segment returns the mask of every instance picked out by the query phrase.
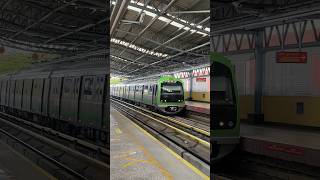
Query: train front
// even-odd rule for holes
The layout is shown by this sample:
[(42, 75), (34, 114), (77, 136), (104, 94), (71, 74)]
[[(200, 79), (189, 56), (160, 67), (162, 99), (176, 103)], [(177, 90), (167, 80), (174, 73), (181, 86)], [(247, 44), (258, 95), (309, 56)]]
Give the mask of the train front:
[(162, 77), (158, 82), (158, 90), (157, 95), (158, 93), (157, 102), (158, 100), (157, 106), (158, 110), (159, 110), (163, 113), (170, 115), (174, 115), (179, 113), (184, 110), (185, 106), (184, 96), (183, 83), (182, 81), (174, 77), (169, 76), (167, 77)]
[(211, 110), (212, 122), (211, 136), (213, 141), (212, 156), (212, 161), (214, 162), (231, 153), (239, 142), (239, 129), (238, 106), (238, 99), (235, 80), (234, 75), (230, 61), (222, 56), (215, 54), (211, 57), (213, 60), (211, 67), (212, 71), (211, 72), (212, 81), (211, 86)]

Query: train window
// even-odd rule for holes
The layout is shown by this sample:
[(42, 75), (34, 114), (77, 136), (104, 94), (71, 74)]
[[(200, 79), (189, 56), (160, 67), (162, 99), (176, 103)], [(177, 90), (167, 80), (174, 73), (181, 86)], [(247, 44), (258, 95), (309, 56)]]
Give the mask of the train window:
[(149, 86), (145, 85), (147, 86), (144, 86), (144, 93), (148, 93)]
[(213, 73), (213, 81), (215, 85), (214, 87), (213, 85), (213, 91), (212, 91), (214, 99), (213, 100), (213, 104), (231, 104), (231, 105), (235, 103), (234, 100), (235, 99), (234, 97), (233, 84), (231, 74), (232, 76), (230, 69), (229, 69), (225, 66), (222, 64), (218, 63), (214, 63), (214, 66), (216, 70)]
[(93, 82), (93, 77), (87, 77), (86, 79), (85, 77), (84, 84), (84, 95), (92, 95), (93, 93), (92, 94)]

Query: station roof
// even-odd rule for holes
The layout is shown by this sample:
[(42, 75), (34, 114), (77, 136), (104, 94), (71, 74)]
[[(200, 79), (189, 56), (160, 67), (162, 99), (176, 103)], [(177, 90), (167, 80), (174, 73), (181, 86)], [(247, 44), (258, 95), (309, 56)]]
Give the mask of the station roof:
[(315, 14), (319, 15), (320, 1), (308, 0), (301, 1), (297, 0), (282, 0), (280, 1), (272, 0), (216, 0), (210, 5), (213, 6), (212, 11), (213, 22), (212, 25), (214, 27), (212, 33), (215, 34), (222, 33), (226, 33), (232, 31), (236, 32), (249, 31), (251, 30), (274, 25), (286, 23), (303, 19), (308, 18), (313, 18)]
[[(41, 0), (37, 1), (33, 0), (0, 0), (0, 45), (28, 51), (43, 52), (47, 53), (60, 54), (64, 56), (69, 56), (77, 54), (82, 54), (88, 52), (100, 52), (100, 54), (95, 53), (95, 56), (99, 56), (104, 49), (106, 52), (109, 47), (107, 25), (110, 18), (106, 15), (109, 13), (108, 0)], [(102, 55), (106, 54), (103, 51)]]
[(111, 0), (110, 34), (111, 36), (111, 74), (133, 78), (142, 77), (148, 75), (170, 71), (181, 68), (190, 68), (190, 66), (195, 66), (209, 62), (207, 57), (210, 47), (209, 39), (210, 29), (210, 19), (209, 0), (133, 0), (129, 1), (121, 0)]
[[(235, 54), (253, 52), (255, 47), (256, 33), (259, 31), (263, 33), (263, 48), (266, 50), (283, 50), (291, 48), (300, 48), (304, 47), (317, 46), (319, 39), (319, 29), (320, 1), (308, 0), (298, 1), (300, 0), (241, 0), (215, 0), (211, 5), (211, 15), (212, 23), (210, 24), (212, 31), (210, 32), (213, 51), (222, 52), (226, 54)], [(310, 38), (306, 36), (307, 33), (316, 35), (311, 41)]]

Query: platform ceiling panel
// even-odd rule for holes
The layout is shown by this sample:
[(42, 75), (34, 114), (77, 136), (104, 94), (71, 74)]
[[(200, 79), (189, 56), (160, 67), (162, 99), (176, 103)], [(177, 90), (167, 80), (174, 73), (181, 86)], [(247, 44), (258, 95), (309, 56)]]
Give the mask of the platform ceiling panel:
[(80, 53), (100, 49), (106, 49), (108, 45), (108, 39), (107, 26), (109, 19), (107, 16), (109, 9), (108, 7), (109, 1), (105, 0), (43, 0), (39, 1), (29, 0), (0, 0), (0, 44), (3, 45), (25, 50), (34, 51), (44, 51), (44, 52), (61, 54)]
[[(130, 62), (123, 66), (117, 65), (111, 73), (124, 76), (129, 76), (132, 78), (138, 77), (144, 74), (148, 74), (161, 73), (161, 71), (170, 71), (172, 67), (180, 66), (180, 68), (187, 67), (189, 62), (194, 63), (192, 59), (206, 56), (209, 52), (209, 36), (210, 32), (209, 27), (209, 21), (210, 17), (209, 8), (210, 0), (169, 0), (165, 1), (159, 0), (133, 0), (129, 1), (119, 0), (111, 0), (111, 18), (110, 25), (111, 29), (110, 33), (111, 37), (111, 54), (119, 58), (130, 59)], [(118, 58), (111, 58), (111, 61), (122, 61)], [(132, 55), (127, 55), (127, 50)]]
[(319, 17), (320, 1), (308, 0), (301, 1), (297, 0), (283, 0), (279, 1), (271, 0), (258, 0), (260, 1), (252, 0), (215, 0), (213, 4), (212, 11), (212, 18), (213, 20), (211, 26), (214, 27), (212, 33), (214, 34), (229, 33), (230, 31), (235, 32), (240, 32), (253, 30), (270, 26), (302, 20), (310, 18)]

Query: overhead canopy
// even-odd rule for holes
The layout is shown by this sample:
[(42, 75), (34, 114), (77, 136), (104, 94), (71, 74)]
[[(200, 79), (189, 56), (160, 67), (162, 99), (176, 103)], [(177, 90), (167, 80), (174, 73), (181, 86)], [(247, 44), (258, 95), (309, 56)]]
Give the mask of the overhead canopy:
[(0, 0), (0, 45), (31, 51), (70, 55), (81, 53), (91, 52), (104, 49), (105, 50), (109, 48), (107, 23), (108, 25), (109, 17), (106, 15), (109, 14), (108, 0), (48, 0), (44, 1), (26, 0)]
[(157, 73), (174, 70), (178, 68), (184, 68), (201, 64), (208, 63), (207, 57), (210, 47), (209, 39), (210, 29), (210, 19), (209, 0), (172, 0), (168, 1), (158, 0), (133, 0), (129, 1), (123, 0), (111, 0), (111, 7), (112, 11), (111, 16), (110, 30), (111, 40), (111, 73), (116, 75), (127, 76), (134, 78)]

